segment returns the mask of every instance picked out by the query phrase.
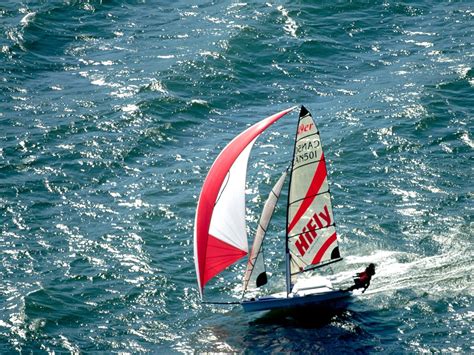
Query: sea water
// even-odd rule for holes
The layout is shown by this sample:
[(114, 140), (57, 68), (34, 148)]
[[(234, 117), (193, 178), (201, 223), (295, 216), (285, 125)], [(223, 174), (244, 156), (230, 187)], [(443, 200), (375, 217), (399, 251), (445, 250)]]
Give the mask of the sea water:
[[(473, 352), (473, 222), (474, 8), (471, 2), (391, 1), (350, 2), (276, 1), (261, 2), (209, 1), (6, 1), (0, 4), (0, 353), (150, 352), (155, 353), (229, 352), (260, 353), (280, 352), (335, 353), (374, 352)], [(195, 208), (203, 180), (215, 157), (229, 140), (251, 124), (287, 107), (304, 104), (313, 114), (320, 130), (327, 162), (336, 221), (343, 261), (322, 272), (339, 275), (339, 281), (351, 284), (351, 275), (373, 261), (377, 269), (370, 288), (341, 312), (323, 318), (313, 313), (303, 320), (244, 314), (239, 306), (202, 305), (196, 285), (192, 240)], [(257, 141), (249, 162), (247, 205), (250, 240), (267, 193), (291, 159), (297, 113), (280, 120)], [(284, 287), (282, 250), (285, 218), (284, 206), (278, 207), (268, 234), (265, 255), (272, 274), (265, 292), (281, 291)], [(244, 261), (211, 281), (205, 295), (210, 301), (239, 301)]]

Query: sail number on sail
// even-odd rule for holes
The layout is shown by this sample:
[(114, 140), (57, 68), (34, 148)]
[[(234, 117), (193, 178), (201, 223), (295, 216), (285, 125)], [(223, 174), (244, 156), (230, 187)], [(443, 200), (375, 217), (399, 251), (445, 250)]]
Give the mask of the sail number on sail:
[(316, 137), (311, 140), (305, 140), (299, 144), (296, 145), (295, 160), (295, 164), (299, 165), (300, 164), (309, 161), (313, 161), (317, 159), (317, 149), (320, 145), (320, 140)]

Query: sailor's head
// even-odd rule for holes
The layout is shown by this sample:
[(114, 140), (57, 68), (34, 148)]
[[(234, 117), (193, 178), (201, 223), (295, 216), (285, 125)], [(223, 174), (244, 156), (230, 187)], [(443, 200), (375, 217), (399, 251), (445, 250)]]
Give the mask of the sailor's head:
[(374, 275), (375, 273), (375, 266), (372, 262), (366, 269), (367, 271), (370, 275)]

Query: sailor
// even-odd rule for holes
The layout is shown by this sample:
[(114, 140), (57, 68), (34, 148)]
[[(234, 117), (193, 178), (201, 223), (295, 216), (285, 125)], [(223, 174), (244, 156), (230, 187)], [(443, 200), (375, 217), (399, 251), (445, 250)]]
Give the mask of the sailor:
[(355, 278), (354, 279), (354, 285), (342, 291), (351, 291), (356, 289), (363, 288), (362, 294), (363, 293), (364, 293), (367, 288), (369, 287), (371, 279), (372, 276), (375, 275), (375, 266), (372, 262), (363, 272), (359, 273), (357, 273)]

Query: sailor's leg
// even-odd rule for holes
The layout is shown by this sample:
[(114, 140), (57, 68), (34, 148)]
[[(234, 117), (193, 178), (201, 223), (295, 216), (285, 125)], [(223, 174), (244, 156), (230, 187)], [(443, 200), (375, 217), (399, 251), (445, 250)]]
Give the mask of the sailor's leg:
[(345, 292), (352, 291), (357, 288), (357, 285), (354, 285), (346, 289), (341, 290)]

